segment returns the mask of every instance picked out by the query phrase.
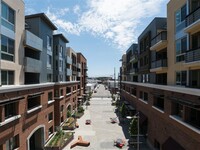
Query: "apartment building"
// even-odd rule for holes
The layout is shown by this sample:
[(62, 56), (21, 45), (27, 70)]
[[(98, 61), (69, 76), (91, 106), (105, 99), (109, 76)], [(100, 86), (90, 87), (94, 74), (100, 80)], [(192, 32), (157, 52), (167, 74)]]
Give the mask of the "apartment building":
[(67, 47), (67, 56), (69, 57), (69, 61), (71, 62), (67, 63), (70, 67), (70, 68), (72, 71), (71, 81), (76, 81), (77, 79), (76, 80), (77, 70), (77, 54), (71, 47)]
[(126, 54), (123, 54), (121, 59), (120, 60), (122, 63), (121, 62), (122, 66), (120, 68), (120, 80), (125, 81), (127, 81), (126, 76)]
[(54, 48), (53, 53), (53, 77), (54, 75), (53, 80), (55, 82), (61, 82), (66, 81), (66, 65), (64, 65), (67, 58), (65, 54), (66, 54), (66, 43), (70, 43), (69, 42), (63, 34), (55, 34), (57, 35), (53, 35), (53, 44)]
[[(139, 82), (122, 81), (121, 88), (121, 95), (122, 99), (126, 105), (130, 105), (137, 110), (134, 113), (139, 112), (140, 133), (146, 135), (148, 143), (156, 149), (169, 150), (169, 149), (184, 150), (199, 149), (200, 143), (200, 109), (199, 111), (200, 104), (199, 99), (200, 95), (199, 84), (199, 69), (200, 65), (199, 60), (199, 48), (200, 14), (200, 0), (184, 0), (178, 1), (170, 0), (167, 6), (167, 27), (161, 26), (154, 31), (147, 32), (148, 27), (150, 27), (152, 23), (145, 29), (138, 39), (139, 47), (139, 74), (143, 74), (140, 68), (141, 67), (145, 74), (150, 74), (150, 78), (147, 77), (144, 82), (143, 77), (139, 77)], [(142, 47), (148, 47), (150, 51), (150, 55), (146, 53), (146, 57), (150, 56), (148, 60), (152, 64), (145, 64), (149, 66), (149, 73), (145, 71), (141, 61), (144, 58), (140, 51), (143, 49)], [(143, 33), (148, 35), (151, 34), (147, 40)], [(150, 45), (146, 45), (147, 41), (149, 41)], [(142, 41), (143, 45), (141, 45), (141, 39), (145, 38)], [(144, 83), (148, 81), (151, 83)], [(153, 74), (153, 79), (151, 76)]]
[[(41, 67), (42, 71), (39, 75), (39, 83), (52, 82), (53, 80), (53, 31), (56, 30), (57, 30), (57, 28), (49, 19), (44, 13), (41, 13), (37, 14), (29, 15), (25, 16), (25, 20), (27, 27), (26, 27), (28, 31), (29, 31), (43, 40), (43, 49), (40, 53), (40, 56), (42, 63)], [(36, 75), (33, 73), (29, 73), (28, 75), (27, 73), (27, 78), (32, 79), (36, 76), (38, 76), (38, 74)], [(36, 55), (38, 55), (37, 53)]]
[(127, 76), (127, 81), (131, 81), (136, 82), (138, 81), (138, 45), (136, 44), (132, 44), (128, 50), (126, 52), (126, 64), (127, 62), (126, 66)]
[[(141, 34), (138, 38), (138, 48), (139, 56), (138, 61), (139, 71), (138, 80), (139, 82), (148, 83), (155, 83), (156, 77), (155, 72), (153, 71), (150, 72), (151, 66), (152, 68), (152, 69), (158, 66), (159, 62), (157, 62), (160, 57), (159, 53), (163, 53), (162, 52), (150, 51), (151, 45), (152, 44), (154, 44), (153, 40), (151, 43), (151, 40), (157, 36), (159, 32), (163, 31), (161, 30), (166, 30), (166, 18), (155, 18), (146, 28)], [(167, 55), (161, 54), (162, 56), (166, 56)], [(155, 65), (152, 64), (155, 63)]]
[(24, 31), (24, 18), (20, 16), (24, 16), (24, 3), (20, 0), (13, 1), (5, 0), (4, 0), (0, 2), (1, 8), (1, 19), (0, 24), (1, 22), (1, 28), (0, 32), (1, 36), (1, 53), (0, 66), (1, 70), (0, 75), (1, 73), (1, 78), (0, 84), (3, 85), (12, 85), (17, 84), (17, 85), (25, 83), (24, 82), (24, 76), (23, 67), (24, 61), (23, 63), (24, 53), (23, 42), (20, 37), (23, 35)]
[[(74, 113), (77, 108), (78, 93), (81, 97), (78, 88), (80, 81), (63, 81), (65, 76), (66, 78), (64, 66), (59, 73), (64, 76), (58, 81), (53, 82), (54, 66), (53, 67), (54, 51), (53, 38), (55, 37), (55, 44), (60, 46), (59, 52), (60, 54), (63, 45), (63, 49), (67, 41), (62, 34), (53, 36), (53, 31), (57, 29), (55, 25), (51, 22), (44, 13), (24, 16), (24, 2), (21, 0), (11, 1), (5, 0), (1, 2), (1, 48), (1, 76), (0, 101), (0, 150), (8, 150), (13, 149), (28, 150), (43, 149), (46, 142), (67, 118), (67, 111)], [(55, 60), (62, 60), (63, 65), (68, 61), (65, 59), (66, 52), (62, 51), (63, 57), (55, 57)]]
[(82, 53), (77, 53), (77, 63), (78, 61), (77, 66), (77, 81), (80, 81), (80, 85), (78, 85), (79, 89), (80, 89), (79, 94), (79, 103), (84, 103), (82, 102), (86, 101), (86, 92), (87, 76), (88, 78), (87, 73), (87, 60)]

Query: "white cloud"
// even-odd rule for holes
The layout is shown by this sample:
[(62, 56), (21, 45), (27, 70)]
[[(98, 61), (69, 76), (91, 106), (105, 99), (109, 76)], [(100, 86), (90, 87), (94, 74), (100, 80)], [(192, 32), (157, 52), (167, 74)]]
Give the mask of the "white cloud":
[(158, 15), (162, 10), (160, 9), (162, 4), (165, 5), (168, 0), (87, 0), (87, 10), (84, 10), (80, 5), (76, 5), (72, 8), (74, 15), (78, 18), (73, 18), (74, 23), (69, 21), (65, 19), (66, 13), (71, 13), (68, 8), (62, 9), (55, 11), (54, 8), (48, 8), (47, 12), (47, 16), (56, 24), (56, 26), (62, 29), (66, 32), (72, 34), (79, 35), (83, 32), (88, 32), (94, 35), (94, 36), (98, 36), (104, 38), (106, 42), (108, 42), (115, 46), (120, 50), (124, 52), (132, 42), (137, 42), (138, 33), (138, 29), (145, 19)]
[(80, 6), (79, 5), (75, 5), (73, 9), (73, 12), (78, 15), (80, 15)]

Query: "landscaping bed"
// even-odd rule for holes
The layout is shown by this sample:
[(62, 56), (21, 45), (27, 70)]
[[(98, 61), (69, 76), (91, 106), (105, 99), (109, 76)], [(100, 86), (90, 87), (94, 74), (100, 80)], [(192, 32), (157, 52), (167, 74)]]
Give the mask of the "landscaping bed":
[(58, 132), (51, 138), (47, 144), (46, 144), (44, 149), (47, 150), (61, 150), (74, 139), (74, 134), (71, 132), (66, 132), (60, 131)]
[(68, 118), (68, 120), (62, 125), (62, 129), (65, 130), (74, 130), (76, 128), (75, 123), (76, 125), (76, 120), (72, 117)]

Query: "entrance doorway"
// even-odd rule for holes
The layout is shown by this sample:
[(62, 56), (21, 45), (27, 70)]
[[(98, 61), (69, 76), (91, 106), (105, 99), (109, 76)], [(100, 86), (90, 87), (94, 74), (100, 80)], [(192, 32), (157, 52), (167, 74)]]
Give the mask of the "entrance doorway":
[(38, 127), (34, 130), (33, 131), (28, 138), (28, 150), (43, 150), (44, 146), (44, 140), (45, 142), (44, 137), (44, 127), (40, 127), (40, 126)]

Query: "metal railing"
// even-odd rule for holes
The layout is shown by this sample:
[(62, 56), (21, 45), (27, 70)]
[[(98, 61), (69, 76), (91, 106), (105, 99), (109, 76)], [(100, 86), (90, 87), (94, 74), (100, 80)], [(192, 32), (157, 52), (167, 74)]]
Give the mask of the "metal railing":
[(186, 27), (190, 25), (200, 19), (200, 7), (199, 7), (186, 16)]
[(151, 69), (162, 67), (167, 67), (167, 59), (162, 59), (164, 60), (158, 60), (151, 63)]
[(189, 51), (186, 51), (185, 58), (185, 62), (187, 63), (195, 61), (200, 61), (200, 48), (196, 48), (198, 49), (193, 49)]
[(151, 46), (153, 46), (159, 42), (163, 40), (167, 40), (167, 31), (163, 31), (161, 32), (154, 37), (151, 41)]

